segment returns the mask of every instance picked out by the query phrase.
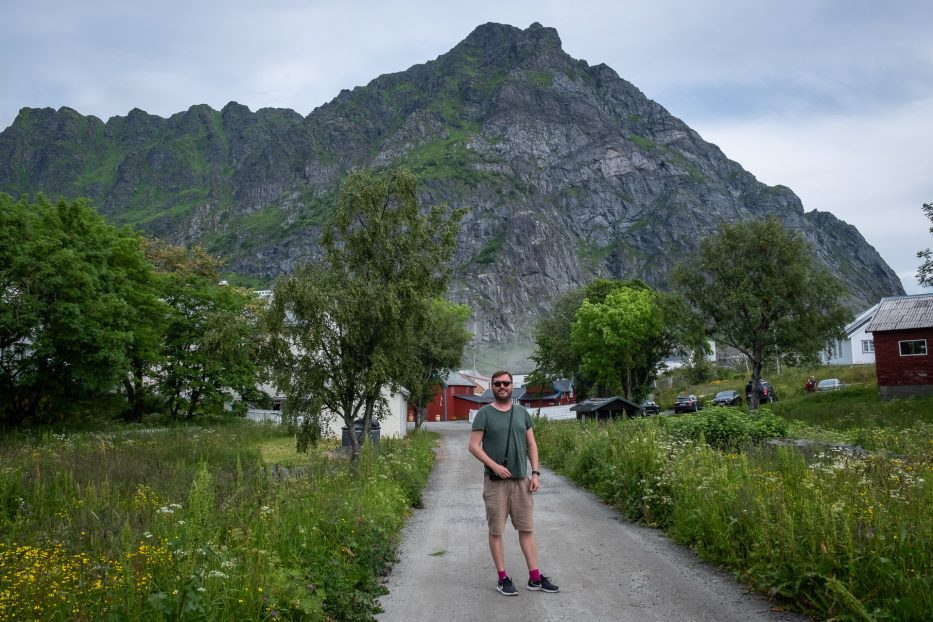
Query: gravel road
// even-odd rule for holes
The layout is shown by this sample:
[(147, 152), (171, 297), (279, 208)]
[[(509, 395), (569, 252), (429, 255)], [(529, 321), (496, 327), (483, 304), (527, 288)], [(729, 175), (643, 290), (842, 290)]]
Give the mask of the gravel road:
[(496, 576), (487, 545), (487, 533), (482, 498), (482, 466), (467, 451), (470, 424), (463, 422), (425, 424), (441, 435), (435, 468), (424, 494), (424, 508), (415, 510), (403, 530), (398, 562), (386, 580), (389, 593), (380, 600), (385, 612), (377, 618), (386, 622), (524, 621), (545, 622), (569, 621), (592, 622), (801, 622), (808, 618), (771, 610), (771, 604), (761, 596), (749, 594), (729, 576), (698, 560), (689, 550), (670, 542), (661, 532), (627, 523), (618, 513), (566, 479), (542, 468), (541, 488), (536, 494), (536, 528), (540, 568), (562, 589), (556, 594), (526, 591), (527, 571), (518, 544), (517, 534), (508, 523), (505, 538), (507, 568), (519, 589), (518, 597), (506, 597), (495, 592)]

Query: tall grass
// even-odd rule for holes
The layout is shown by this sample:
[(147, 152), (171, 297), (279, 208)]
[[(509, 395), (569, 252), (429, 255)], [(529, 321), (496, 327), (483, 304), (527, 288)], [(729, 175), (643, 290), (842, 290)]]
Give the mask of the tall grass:
[(243, 425), (212, 429), (168, 430), (150, 433), (106, 433), (48, 437), (29, 443), (3, 443), (0, 450), (0, 619), (19, 620), (244, 620), (253, 619), (372, 620), (382, 588), (377, 578), (392, 560), (399, 530), (410, 507), (418, 503), (432, 465), (434, 436), (416, 433), (403, 441), (384, 439), (378, 452), (366, 452), (357, 468), (323, 450), (283, 471), (270, 468), (258, 448), (292, 445), (294, 440), (259, 426)]
[[(738, 429), (741, 442), (720, 444), (730, 449), (718, 450), (705, 442), (705, 432), (665, 417), (605, 424), (542, 421), (535, 427), (543, 462), (591, 489), (633, 519), (663, 528), (676, 540), (689, 546), (703, 557), (728, 568), (748, 584), (825, 620), (929, 620), (933, 607), (933, 450), (928, 435), (926, 453), (909, 461), (883, 454), (855, 455), (839, 450), (827, 450), (806, 456), (790, 448), (755, 445), (751, 433)], [(761, 423), (748, 422), (753, 429)]]

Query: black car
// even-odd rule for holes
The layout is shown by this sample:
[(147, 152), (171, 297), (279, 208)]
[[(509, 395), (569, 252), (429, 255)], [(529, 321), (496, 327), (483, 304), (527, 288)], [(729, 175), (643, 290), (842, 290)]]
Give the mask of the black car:
[(678, 396), (675, 401), (674, 410), (675, 414), (685, 412), (696, 412), (702, 408), (702, 404), (696, 395), (687, 395), (683, 396)]
[(742, 395), (737, 391), (733, 390), (719, 391), (711, 402), (715, 405), (724, 406), (737, 406), (742, 404)]
[[(778, 397), (772, 385), (766, 381), (760, 381), (758, 387), (758, 403), (761, 404), (778, 401)], [(746, 385), (745, 390), (745, 395), (746, 403), (750, 404), (750, 402), (752, 383), (750, 380)]]
[(653, 401), (649, 400), (644, 400), (641, 405), (642, 413), (645, 415), (655, 415), (660, 413), (660, 408), (658, 404)]

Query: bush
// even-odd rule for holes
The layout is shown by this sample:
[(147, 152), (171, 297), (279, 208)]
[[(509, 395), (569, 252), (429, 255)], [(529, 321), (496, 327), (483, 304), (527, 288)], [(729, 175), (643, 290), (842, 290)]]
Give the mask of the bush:
[(734, 408), (712, 406), (701, 412), (687, 414), (667, 420), (670, 431), (674, 436), (682, 439), (697, 441), (703, 440), (715, 448), (724, 450), (740, 448), (750, 444), (757, 444), (768, 439), (785, 437), (787, 433), (787, 421), (766, 410), (747, 412)]

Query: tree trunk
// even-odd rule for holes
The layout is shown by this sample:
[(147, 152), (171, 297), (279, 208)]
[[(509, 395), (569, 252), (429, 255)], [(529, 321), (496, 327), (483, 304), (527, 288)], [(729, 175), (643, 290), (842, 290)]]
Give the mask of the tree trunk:
[(749, 409), (756, 410), (759, 406), (759, 387), (761, 380), (761, 376), (763, 352), (763, 347), (755, 346), (753, 350), (751, 389), (749, 396)]
[(202, 390), (198, 389), (193, 391), (190, 397), (189, 404), (185, 415), (186, 419), (193, 419), (194, 411), (200, 399)]
[(144, 401), (145, 390), (143, 382), (143, 371), (141, 362), (134, 359), (132, 367), (132, 378), (123, 378), (123, 384), (127, 395), (128, 405), (128, 409), (123, 419), (128, 422), (140, 422), (144, 414)]

